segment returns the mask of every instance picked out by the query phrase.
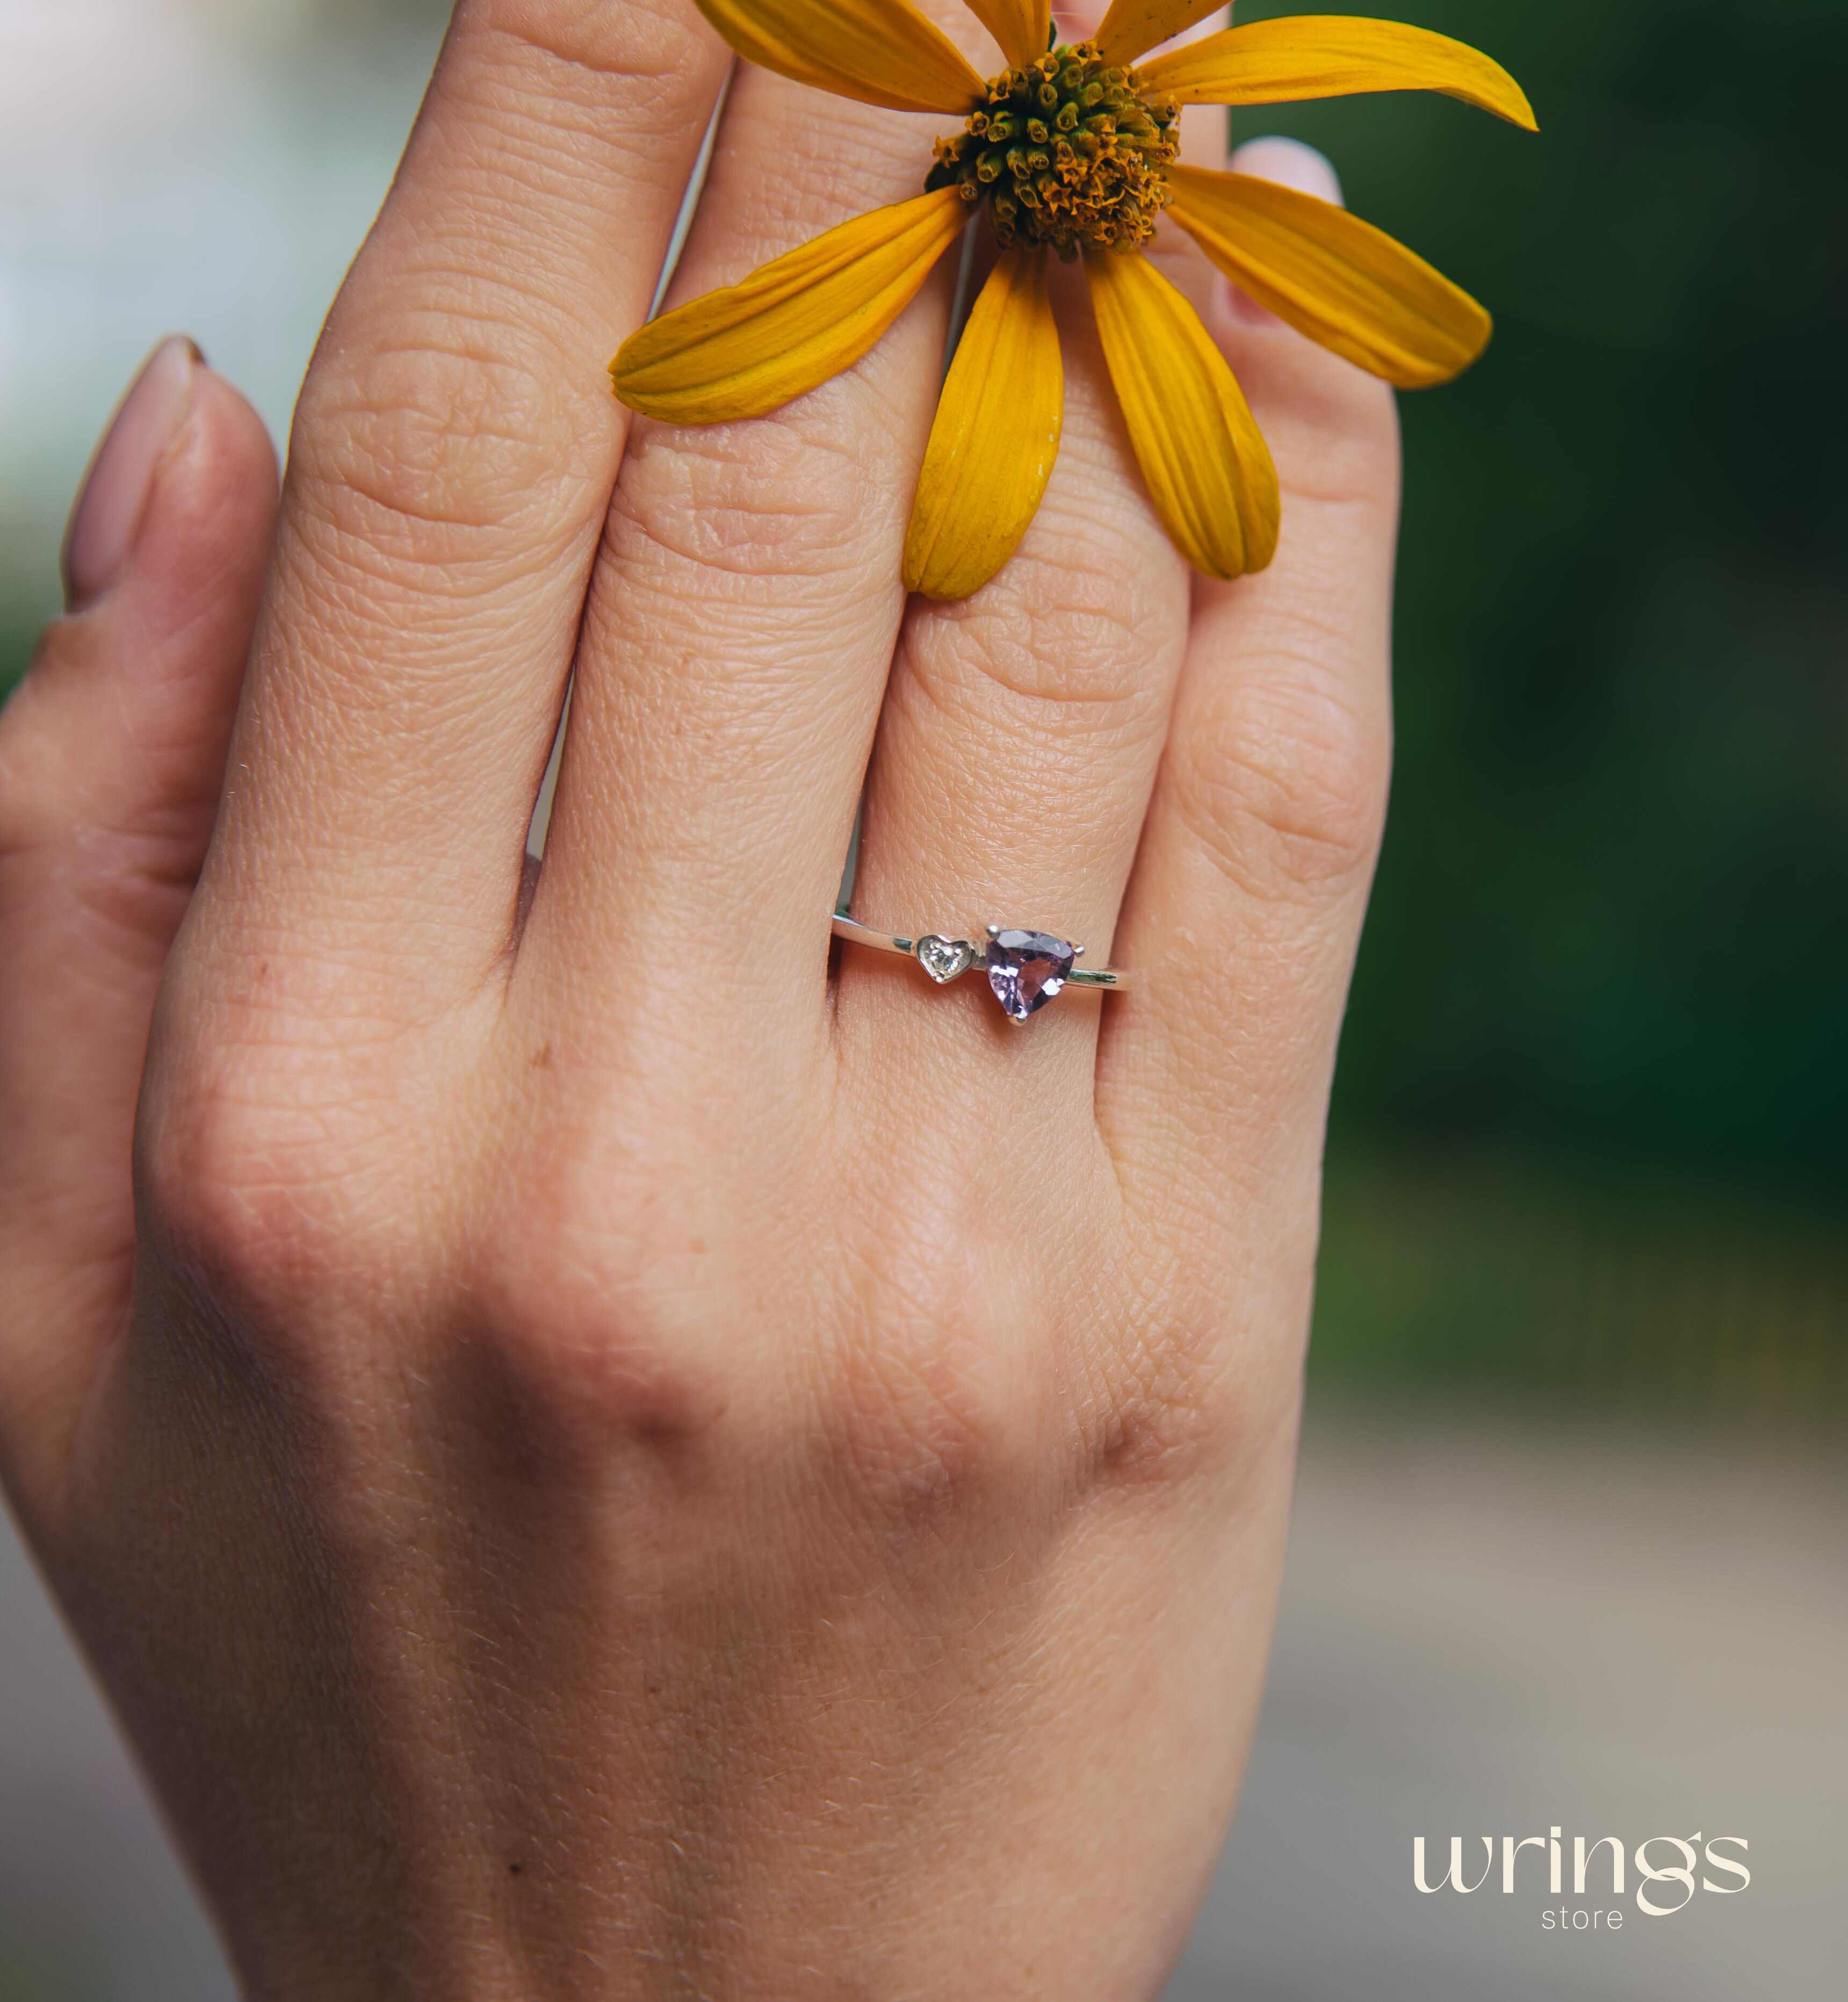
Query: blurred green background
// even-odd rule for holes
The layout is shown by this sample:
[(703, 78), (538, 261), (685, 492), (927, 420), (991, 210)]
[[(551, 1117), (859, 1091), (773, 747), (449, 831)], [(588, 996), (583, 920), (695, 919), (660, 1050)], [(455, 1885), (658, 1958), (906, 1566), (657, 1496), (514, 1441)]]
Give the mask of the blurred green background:
[(1840, 1411), (1848, 1322), (1848, 182), (1837, 106), (1848, 64), (1848, 11), (1836, 0), (1419, 2), (1410, 17), (1487, 49), (1528, 88), (1543, 127), (1536, 141), (1442, 99), (1398, 96), (1242, 114), (1241, 131), (1284, 129), (1329, 152), (1355, 206), (1490, 303), (1498, 330), (1486, 358), (1456, 385), (1402, 399), (1408, 473), (1396, 651), (1399, 749), (1391, 820), (1342, 1052), (1316, 1365), (1326, 1379), (1387, 1375), (1488, 1381), (1784, 1422)]
[[(1443, 98), (1394, 96), (1240, 114), (1240, 134), (1285, 130), (1329, 152), (1358, 211), (1400, 235), (1492, 305), (1498, 332), (1485, 360), (1457, 385), (1403, 399), (1408, 483), (1397, 639), (1399, 751), (1393, 811), (1337, 1083), (1315, 1374), (1330, 1390), (1435, 1383), (1775, 1425), (1831, 1423), (1844, 1407), (1848, 1345), (1848, 408), (1841, 381), (1848, 326), (1848, 169), (1839, 137), (1848, 26), (1843, 1), (1411, 0), (1392, 11), (1483, 46), (1523, 81), (1542, 120), (1536, 140)], [(312, 44), (390, 12), (427, 28), (427, 0), (303, 0), (284, 12)], [(0, 622), (0, 678), (18, 672), (50, 584), (37, 579)]]

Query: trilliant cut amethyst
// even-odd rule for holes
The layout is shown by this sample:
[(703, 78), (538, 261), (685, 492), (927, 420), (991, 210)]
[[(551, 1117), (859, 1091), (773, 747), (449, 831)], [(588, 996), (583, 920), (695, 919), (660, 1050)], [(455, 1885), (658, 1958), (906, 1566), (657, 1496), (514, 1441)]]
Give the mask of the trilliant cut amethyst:
[(1046, 933), (1016, 930), (1002, 930), (992, 935), (986, 950), (986, 965), (990, 985), (1004, 1011), (1013, 1020), (1022, 1023), (1060, 992), (1072, 968), (1076, 954), (1072, 944)]

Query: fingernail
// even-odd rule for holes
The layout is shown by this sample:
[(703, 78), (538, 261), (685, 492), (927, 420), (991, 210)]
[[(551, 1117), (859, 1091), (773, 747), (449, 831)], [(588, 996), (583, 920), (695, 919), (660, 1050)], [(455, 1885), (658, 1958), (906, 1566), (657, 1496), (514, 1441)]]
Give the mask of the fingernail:
[(64, 549), (63, 566), (67, 606), (77, 610), (113, 588), (125, 570), (148, 502), (157, 468), (185, 420), (204, 356), (195, 344), (183, 336), (163, 340), (144, 364), (120, 407), (92, 462), (72, 514)]
[(1288, 187), (1309, 195), (1337, 204), (1343, 199), (1340, 181), (1333, 165), (1318, 150), (1300, 141), (1281, 136), (1267, 136), (1251, 140), (1239, 148), (1230, 162), (1234, 170)]
[(1062, 39), (1070, 42), (1087, 40), (1095, 34), (1107, 9), (1110, 0), (1064, 0), (1064, 3), (1054, 5), (1053, 12)]
[[(1110, 0), (1055, 0), (1052, 12), (1063, 40), (1075, 42), (1094, 37), (1109, 9)], [(1157, 45), (1160, 47), (1187, 45), (1226, 28), (1231, 8), (1222, 5), (1180, 33)]]

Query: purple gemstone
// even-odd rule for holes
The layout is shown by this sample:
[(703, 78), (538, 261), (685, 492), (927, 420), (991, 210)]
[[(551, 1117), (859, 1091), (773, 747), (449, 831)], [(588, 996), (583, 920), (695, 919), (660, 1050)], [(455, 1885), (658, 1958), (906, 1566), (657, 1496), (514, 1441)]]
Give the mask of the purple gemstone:
[(1076, 954), (1071, 943), (1045, 933), (1005, 929), (992, 935), (987, 947), (986, 964), (990, 985), (1005, 1012), (1016, 1022), (1023, 1022), (1060, 992), (1072, 968)]

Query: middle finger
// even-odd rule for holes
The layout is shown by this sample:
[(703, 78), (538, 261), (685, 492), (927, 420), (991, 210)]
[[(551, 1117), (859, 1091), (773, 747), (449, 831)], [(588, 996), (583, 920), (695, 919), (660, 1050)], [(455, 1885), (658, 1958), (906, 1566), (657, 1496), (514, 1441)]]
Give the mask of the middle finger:
[[(950, 214), (935, 277), (859, 364), (766, 415), (685, 424), (638, 418), (619, 482), (584, 630), (572, 713), (542, 870), (525, 940), (543, 992), (565, 992), (560, 968), (626, 966), (631, 1006), (609, 1033), (685, 1012), (685, 996), (696, 991), (701, 1024), (717, 1009), (737, 1024), (730, 1044), (821, 1023), (828, 918), (905, 600), (899, 563), (908, 504), (939, 378), (960, 214)], [(954, 121), (874, 110), (744, 64), (734, 78), (703, 198), (670, 295), (671, 308), (730, 284), (853, 217), (922, 194), (934, 133)], [(959, 30), (981, 64), (982, 37), (965, 12)], [(945, 0), (946, 30), (961, 11)]]

